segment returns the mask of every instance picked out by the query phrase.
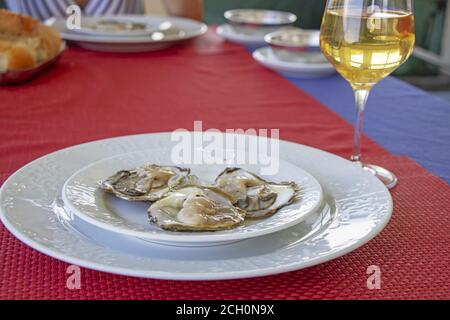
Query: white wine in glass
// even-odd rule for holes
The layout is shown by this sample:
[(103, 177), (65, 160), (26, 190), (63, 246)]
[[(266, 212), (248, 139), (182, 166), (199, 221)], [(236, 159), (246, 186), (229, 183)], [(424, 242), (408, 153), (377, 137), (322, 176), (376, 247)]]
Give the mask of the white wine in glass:
[(363, 114), (370, 91), (374, 85), (391, 73), (409, 58), (413, 50), (415, 38), (414, 33), (414, 19), (411, 0), (328, 0), (321, 26), (320, 45), (325, 56), (335, 67), (338, 72), (348, 81), (354, 90), (357, 113), (355, 128), (353, 152), (351, 159), (376, 175), (389, 188), (395, 187), (397, 180), (394, 174), (387, 170), (378, 166), (361, 163), (361, 134)]

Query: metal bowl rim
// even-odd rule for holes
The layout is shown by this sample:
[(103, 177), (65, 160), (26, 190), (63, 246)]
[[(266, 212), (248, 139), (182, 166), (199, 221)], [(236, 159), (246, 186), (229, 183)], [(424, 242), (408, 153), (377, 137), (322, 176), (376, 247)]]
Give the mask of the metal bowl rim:
[(288, 43), (281, 41), (274, 41), (274, 37), (287, 33), (296, 34), (300, 34), (304, 35), (308, 33), (309, 32), (314, 32), (319, 30), (309, 29), (286, 29), (284, 30), (278, 30), (270, 33), (264, 36), (264, 39), (266, 43), (273, 47), (290, 49), (301, 48), (305, 48), (309, 47), (312, 48), (316, 48), (320, 47), (320, 44), (314, 45), (309, 44), (306, 40), (306, 42), (302, 44), (298, 44)]
[[(224, 16), (230, 24), (239, 25), (264, 26), (278, 26), (289, 25), (297, 21), (298, 17), (293, 13), (285, 11), (275, 10), (253, 9), (233, 9), (225, 11)], [(285, 21), (275, 23), (259, 22), (255, 22), (241, 21), (234, 19), (232, 19), (234, 15), (238, 12), (250, 12), (252, 11), (263, 12), (275, 14), (286, 17)]]

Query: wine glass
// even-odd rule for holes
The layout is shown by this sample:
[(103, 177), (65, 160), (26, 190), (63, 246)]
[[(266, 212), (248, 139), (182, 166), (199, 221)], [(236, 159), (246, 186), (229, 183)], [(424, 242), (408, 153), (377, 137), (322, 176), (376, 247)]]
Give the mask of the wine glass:
[(413, 8), (411, 0), (328, 0), (321, 26), (320, 45), (323, 53), (336, 69), (350, 84), (354, 92), (357, 112), (357, 117), (354, 128), (354, 142), (351, 160), (374, 174), (389, 188), (395, 187), (397, 181), (396, 176), (386, 169), (375, 165), (363, 164), (361, 158), (361, 134), (364, 110), (370, 92), (374, 85), (387, 76), (405, 62), (412, 53), (415, 41)]

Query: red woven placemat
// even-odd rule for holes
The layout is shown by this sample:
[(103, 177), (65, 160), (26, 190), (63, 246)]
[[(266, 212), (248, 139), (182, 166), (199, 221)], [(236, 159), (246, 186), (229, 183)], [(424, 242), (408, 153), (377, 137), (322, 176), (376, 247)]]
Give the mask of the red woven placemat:
[[(244, 49), (223, 42), (211, 32), (197, 41), (165, 51), (145, 54), (109, 54), (70, 49), (56, 68), (27, 85), (0, 89), (0, 153), (0, 182), (26, 163), (37, 157), (70, 145), (107, 137), (136, 133), (166, 131), (181, 128), (192, 129), (194, 120), (202, 120), (205, 128), (280, 128), (281, 138), (317, 147), (343, 155), (348, 155), (352, 132), (350, 125), (328, 109), (277, 75), (258, 66)], [(80, 290), (66, 289), (66, 264), (32, 250), (14, 238), (4, 227), (0, 227), (0, 299), (22, 298), (63, 299), (70, 298), (117, 299), (255, 299), (273, 299), (420, 298), (450, 298), (450, 249), (449, 217), (450, 187), (409, 159), (395, 157), (366, 138), (364, 153), (375, 162), (394, 170), (400, 178), (400, 184), (393, 192), (395, 207), (392, 220), (381, 234), (362, 248), (334, 261), (304, 270), (264, 278), (213, 282), (184, 282), (138, 279), (82, 269)], [(368, 290), (366, 270), (372, 263), (381, 267), (382, 281), (381, 290)]]

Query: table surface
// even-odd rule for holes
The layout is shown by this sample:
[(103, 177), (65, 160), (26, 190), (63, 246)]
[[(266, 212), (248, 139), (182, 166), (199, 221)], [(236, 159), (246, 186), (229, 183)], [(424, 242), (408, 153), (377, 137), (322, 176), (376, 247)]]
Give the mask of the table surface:
[[(410, 157), (437, 176), (450, 183), (450, 104), (445, 100), (438, 98), (393, 77), (388, 77), (375, 86), (370, 95), (364, 116), (364, 130), (367, 135), (393, 154), (406, 156)], [(353, 123), (356, 116), (354, 105), (353, 94), (349, 85), (342, 77), (337, 75), (324, 79), (306, 80), (290, 79), (290, 81), (323, 103), (350, 123)]]
[[(349, 122), (353, 117), (352, 96), (348, 85), (337, 76), (319, 80), (287, 80), (257, 64), (244, 48), (224, 42), (211, 31), (206, 35), (185, 45), (154, 53), (132, 54), (112, 54), (98, 53), (72, 48), (67, 51), (57, 66), (31, 83), (19, 87), (0, 88), (0, 183), (24, 164), (47, 153), (75, 144), (113, 136), (191, 128), (194, 120), (203, 120), (205, 128), (280, 128), (281, 139), (307, 144), (344, 156), (349, 153), (352, 134)], [(380, 235), (356, 251), (319, 266), (275, 276), (231, 281), (217, 281), (181, 282), (131, 278), (83, 269), (81, 290), (70, 290), (65, 287), (67, 264), (44, 255), (27, 247), (0, 225), (0, 298), (48, 298), (143, 299), (208, 298), (237, 299), (276, 298), (280, 299), (419, 298), (450, 298), (450, 235), (448, 231), (450, 192), (449, 185), (437, 176), (448, 179), (449, 104), (394, 79), (390, 78), (383, 81), (374, 91), (367, 110), (366, 127), (370, 138), (364, 137), (364, 152), (369, 160), (393, 170), (400, 177), (400, 183), (392, 192), (395, 207), (392, 219)], [(368, 290), (366, 268), (373, 264), (380, 265), (383, 273), (382, 290)]]

